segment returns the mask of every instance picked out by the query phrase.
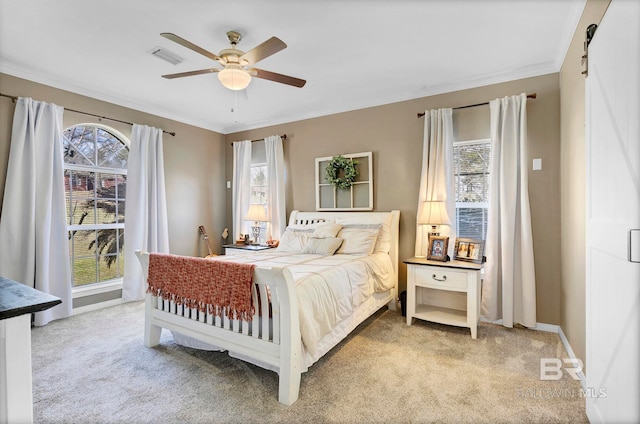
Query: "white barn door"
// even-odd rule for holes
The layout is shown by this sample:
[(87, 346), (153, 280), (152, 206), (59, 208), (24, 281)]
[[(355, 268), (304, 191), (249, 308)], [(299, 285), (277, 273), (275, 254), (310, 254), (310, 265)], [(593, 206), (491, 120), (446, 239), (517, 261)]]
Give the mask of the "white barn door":
[(630, 231), (640, 227), (640, 1), (613, 0), (610, 5), (588, 49), (588, 76), (586, 82), (587, 161), (586, 298), (586, 349), (587, 413), (591, 422), (622, 423), (640, 423), (640, 270), (640, 253), (640, 231)]

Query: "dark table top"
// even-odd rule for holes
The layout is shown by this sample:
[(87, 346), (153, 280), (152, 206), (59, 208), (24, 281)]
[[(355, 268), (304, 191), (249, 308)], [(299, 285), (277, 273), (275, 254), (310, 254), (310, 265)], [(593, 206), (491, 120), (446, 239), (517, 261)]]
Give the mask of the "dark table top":
[(256, 251), (265, 250), (273, 248), (272, 246), (261, 245), (257, 245), (233, 244), (226, 244), (222, 246), (225, 248), (231, 248), (247, 250), (252, 250)]
[(43, 311), (63, 302), (60, 298), (50, 295), (4, 277), (0, 277), (0, 320), (11, 318), (21, 315)]

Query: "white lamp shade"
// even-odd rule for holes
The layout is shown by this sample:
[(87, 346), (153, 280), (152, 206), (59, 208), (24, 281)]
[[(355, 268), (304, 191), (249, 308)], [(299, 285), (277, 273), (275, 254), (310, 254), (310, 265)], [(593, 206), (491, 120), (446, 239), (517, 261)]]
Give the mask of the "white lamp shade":
[(264, 205), (258, 204), (251, 204), (245, 219), (249, 221), (260, 222), (264, 222), (268, 220)]
[(223, 86), (229, 89), (234, 90), (240, 90), (244, 89), (248, 86), (251, 81), (251, 75), (239, 66), (229, 65), (225, 68), (218, 72), (218, 77)]
[(423, 206), (418, 220), (418, 224), (433, 225), (450, 225), (451, 222), (447, 213), (446, 206), (444, 202), (440, 201), (427, 201), (423, 202)]

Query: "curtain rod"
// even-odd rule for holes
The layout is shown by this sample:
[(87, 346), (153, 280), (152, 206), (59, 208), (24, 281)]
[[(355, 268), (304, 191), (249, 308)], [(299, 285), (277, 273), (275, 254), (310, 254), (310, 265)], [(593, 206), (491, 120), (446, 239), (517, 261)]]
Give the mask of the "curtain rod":
[[(98, 115), (92, 113), (71, 109), (65, 107), (65, 111), (73, 112), (91, 116), (96, 117), (100, 119), (104, 119), (130, 125), (135, 125), (130, 122), (117, 119), (104, 116)], [(4, 97), (11, 98), (15, 102), (18, 98), (18, 97), (0, 93), (0, 97)], [(176, 133), (163, 130), (163, 132), (172, 136), (176, 136)]]
[[(482, 102), (484, 103), (480, 103), (469, 105), (462, 106), (456, 107), (451, 108), (455, 110), (459, 109), (462, 109), (480, 106), (487, 105), (490, 103), (488, 102)], [(527, 94), (527, 98), (536, 99), (537, 95), (537, 93), (533, 93), (531, 94)], [(426, 114), (423, 112), (421, 113), (417, 113), (417, 118), (421, 118)]]
[[(264, 138), (262, 139), (257, 139), (249, 140), (250, 142), (254, 142), (263, 141), (264, 139)], [(286, 140), (288, 135), (284, 134), (280, 136), (283, 139), (281, 140)], [(229, 144), (233, 145), (233, 141), (232, 143)]]

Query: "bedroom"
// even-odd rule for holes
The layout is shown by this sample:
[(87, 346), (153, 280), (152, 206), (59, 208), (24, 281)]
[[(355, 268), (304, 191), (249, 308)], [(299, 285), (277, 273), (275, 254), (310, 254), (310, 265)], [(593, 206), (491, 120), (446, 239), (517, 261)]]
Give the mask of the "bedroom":
[[(580, 67), (584, 23), (599, 22), (607, 2), (589, 1), (561, 69), (549, 74), (493, 84), (299, 121), (225, 133), (212, 131), (80, 95), (4, 73), (0, 75), (0, 92), (57, 103), (67, 108), (91, 111), (100, 115), (156, 126), (178, 134), (164, 137), (169, 211), (169, 237), (173, 253), (202, 256), (204, 248), (197, 232), (198, 225), (204, 225), (212, 236), (214, 250), (220, 250), (221, 240), (218, 236), (225, 227), (231, 227), (231, 192), (225, 187), (232, 175), (230, 142), (248, 138), (259, 138), (274, 134), (286, 134), (285, 151), (293, 183), (288, 186), (287, 209), (314, 210), (312, 165), (315, 158), (340, 153), (374, 151), (375, 186), (375, 210), (401, 209), (401, 258), (412, 257), (415, 228), (415, 199), (420, 171), (420, 157), (415, 153), (421, 143), (423, 126), (415, 114), (427, 109), (472, 104), (511, 94), (536, 92), (539, 98), (529, 103), (530, 154), (532, 158), (544, 158), (543, 172), (530, 173), (530, 191), (535, 243), (536, 271), (538, 278), (538, 322), (561, 326), (577, 357), (585, 357), (584, 284), (583, 258), (575, 255), (569, 241), (579, 243), (584, 237), (580, 221), (584, 192), (573, 154), (580, 154), (584, 138), (580, 122), (583, 112)], [(486, 137), (487, 128), (475, 123), (487, 121), (488, 112), (485, 107), (456, 112), (457, 136), (467, 139)], [(2, 119), (0, 180), (4, 181), (8, 156), (12, 102), (3, 97), (0, 101), (0, 115)], [(65, 113), (65, 125), (87, 121), (85, 116)], [(132, 131), (128, 125), (104, 121), (126, 135)], [(82, 308), (96, 299), (80, 298), (74, 301), (75, 306)], [(400, 266), (400, 290), (406, 279), (406, 268)], [(395, 189), (400, 181), (407, 192)]]

